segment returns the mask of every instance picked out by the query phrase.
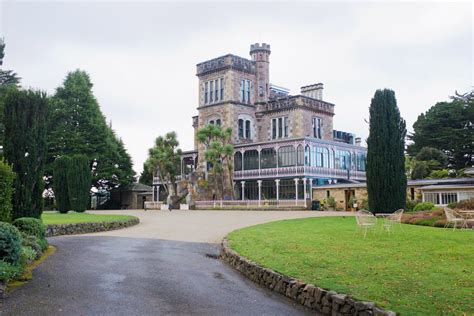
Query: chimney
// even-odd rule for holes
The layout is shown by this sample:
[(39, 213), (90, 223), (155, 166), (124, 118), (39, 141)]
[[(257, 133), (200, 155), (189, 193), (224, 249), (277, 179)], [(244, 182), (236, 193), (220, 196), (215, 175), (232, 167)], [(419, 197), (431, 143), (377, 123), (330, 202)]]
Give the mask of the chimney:
[(301, 94), (304, 96), (319, 100), (322, 100), (323, 98), (322, 94), (323, 90), (323, 84), (321, 83), (316, 83), (318, 84), (314, 84), (306, 86), (301, 87)]
[(356, 137), (355, 140), (355, 145), (357, 146), (361, 146), (361, 137)]

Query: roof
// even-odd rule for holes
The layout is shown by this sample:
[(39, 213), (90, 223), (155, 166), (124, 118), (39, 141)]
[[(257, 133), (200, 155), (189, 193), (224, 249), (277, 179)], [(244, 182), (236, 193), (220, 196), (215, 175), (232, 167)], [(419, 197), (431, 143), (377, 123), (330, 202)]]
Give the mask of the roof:
[(150, 186), (140, 183), (132, 183), (122, 187), (122, 191), (132, 191), (137, 192), (150, 191), (154, 190)]
[[(416, 180), (408, 180), (407, 183), (408, 186), (421, 186), (424, 190), (424, 188), (435, 187), (441, 189), (441, 188), (451, 186), (456, 188), (461, 187), (474, 188), (474, 178), (451, 178), (449, 179), (438, 179)], [(334, 184), (330, 184), (319, 186), (314, 186), (313, 189), (325, 189), (348, 188), (362, 188), (366, 187), (366, 183), (338, 183)]]
[(428, 190), (438, 190), (457, 189), (469, 189), (474, 190), (474, 184), (461, 184), (455, 185), (457, 184), (454, 184), (450, 185), (436, 185), (424, 186), (419, 189)]

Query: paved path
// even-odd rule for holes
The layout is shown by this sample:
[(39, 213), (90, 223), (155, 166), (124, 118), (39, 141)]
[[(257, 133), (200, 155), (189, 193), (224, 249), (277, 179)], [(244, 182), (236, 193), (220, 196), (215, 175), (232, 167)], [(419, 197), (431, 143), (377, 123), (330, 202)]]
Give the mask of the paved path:
[(113, 213), (132, 214), (140, 217), (141, 224), (124, 230), (78, 236), (65, 236), (50, 238), (50, 242), (59, 249), (34, 271), (34, 279), (9, 295), (2, 307), (2, 315), (160, 315), (164, 314), (183, 315), (305, 315), (307, 311), (286, 298), (254, 284), (214, 257), (218, 256), (220, 240), (229, 232), (235, 229), (259, 223), (288, 218), (334, 215), (329, 213), (313, 212), (259, 212), (171, 211), (120, 211)]

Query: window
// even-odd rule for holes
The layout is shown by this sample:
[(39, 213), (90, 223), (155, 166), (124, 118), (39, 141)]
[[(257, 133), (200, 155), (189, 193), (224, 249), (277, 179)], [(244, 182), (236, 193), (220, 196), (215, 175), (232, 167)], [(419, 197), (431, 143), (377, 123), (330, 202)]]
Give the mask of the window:
[(239, 119), (238, 122), (238, 134), (240, 138), (243, 138), (244, 136), (244, 121), (243, 119)]
[(446, 205), (450, 203), (458, 202), (457, 201), (457, 193), (453, 192), (446, 192), (440, 194), (441, 196), (441, 204)]
[(214, 125), (214, 120), (210, 120), (209, 123), (209, 125)]
[(272, 139), (283, 138), (284, 138), (288, 137), (289, 133), (289, 128), (288, 117), (281, 117), (277, 118), (273, 118), (272, 121)]
[(250, 120), (246, 120), (245, 123), (245, 138), (250, 139), (251, 139), (251, 124)]
[(296, 152), (294, 147), (292, 146), (284, 146), (279, 148), (278, 153), (278, 166), (281, 167), (295, 166), (296, 164)]
[(262, 149), (260, 153), (260, 165), (261, 169), (276, 168), (276, 151), (272, 148), (265, 148), (267, 149)]
[(244, 153), (244, 170), (254, 170), (259, 168), (259, 162), (258, 151), (256, 150), (249, 150), (245, 152)]
[(234, 155), (234, 170), (237, 171), (241, 171), (242, 169), (242, 154), (240, 152), (236, 152)]
[(207, 81), (204, 84), (204, 104), (208, 104), (216, 102), (221, 101), (223, 100), (224, 90), (224, 79), (222, 78), (218, 78), (218, 79)]
[(322, 122), (321, 118), (316, 117), (312, 119), (312, 125), (313, 133), (313, 137), (320, 139), (322, 138), (322, 134), (321, 129)]
[(283, 118), (281, 117), (279, 118), (278, 119), (278, 138), (282, 138), (283, 136)]
[(211, 81), (209, 82), (210, 90), (210, 101), (208, 102), (212, 103), (213, 101), (213, 81)]
[(240, 100), (242, 103), (246, 103), (249, 104), (250, 102), (250, 88), (251, 84), (250, 80), (241, 79), (240, 96)]
[(364, 153), (358, 153), (357, 158), (357, 170), (360, 171), (366, 171), (366, 154)]
[(217, 126), (221, 126), (221, 121), (222, 120), (218, 119), (217, 118), (216, 123)]
[(335, 162), (336, 166), (335, 167), (336, 169), (340, 169), (349, 170), (351, 165), (351, 155), (348, 151), (338, 150), (336, 152)]
[(305, 166), (310, 166), (310, 146), (307, 145), (305, 148)]
[(439, 205), (439, 194), (437, 193), (424, 193), (424, 201), (427, 202), (431, 202), (436, 205)]
[(302, 145), (299, 145), (297, 148), (297, 165), (299, 166), (303, 166), (304, 164), (304, 150)]
[(275, 119), (272, 119), (272, 139), (276, 139), (277, 137), (277, 119), (273, 118)]
[(222, 101), (224, 98), (224, 80), (222, 77), (220, 80), (220, 100)]

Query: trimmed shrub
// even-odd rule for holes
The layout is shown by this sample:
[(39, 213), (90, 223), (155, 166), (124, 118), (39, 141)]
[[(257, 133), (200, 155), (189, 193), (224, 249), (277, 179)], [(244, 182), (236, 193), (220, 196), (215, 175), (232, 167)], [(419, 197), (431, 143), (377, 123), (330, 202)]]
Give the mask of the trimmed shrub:
[(5, 222), (11, 222), (11, 216), (13, 206), (12, 201), (14, 190), (13, 183), (15, 178), (15, 174), (12, 170), (12, 167), (6, 163), (2, 158), (0, 161), (0, 221)]
[(68, 191), (67, 174), (67, 169), (69, 166), (70, 157), (66, 156), (58, 157), (54, 162), (53, 169), (53, 188), (55, 197), (56, 205), (60, 213), (67, 213), (70, 209), (69, 195)]
[(35, 259), (39, 258), (43, 253), (44, 251), (43, 247), (40, 245), (40, 241), (37, 237), (29, 235), (22, 233), (22, 246), (24, 247), (28, 247), (34, 250), (36, 254), (36, 255)]
[(434, 205), (432, 202), (423, 202), (416, 204), (416, 205), (413, 209), (414, 212), (423, 211), (428, 211), (434, 209), (435, 206)]
[(43, 252), (47, 249), (49, 245), (47, 240), (45, 239), (38, 239), (38, 243), (41, 248), (41, 249)]
[(22, 247), (21, 250), (21, 257), (20, 262), (24, 265), (26, 265), (32, 262), (37, 257), (37, 253), (30, 247)]
[(18, 265), (14, 265), (0, 260), (0, 281), (7, 282), (15, 278), (20, 275), (23, 271), (23, 269)]
[(17, 228), (10, 224), (4, 222), (0, 222), (0, 261), (4, 261), (11, 264), (15, 265), (20, 262), (21, 252), (21, 235)]
[(44, 239), (45, 237), (45, 228), (41, 220), (34, 218), (17, 218), (13, 223), (14, 226), (18, 228), (19, 231), (28, 235), (37, 237), (39, 239)]
[(68, 187), (69, 201), (70, 209), (79, 212), (83, 212), (86, 210), (90, 200), (91, 178), (91, 171), (89, 165), (89, 161), (87, 157), (83, 155), (75, 155), (70, 158), (69, 162), (69, 166), (67, 169), (67, 183)]
[(406, 203), (406, 212), (411, 212), (413, 211), (415, 206), (419, 203), (420, 203), (420, 201), (414, 200), (407, 200)]

